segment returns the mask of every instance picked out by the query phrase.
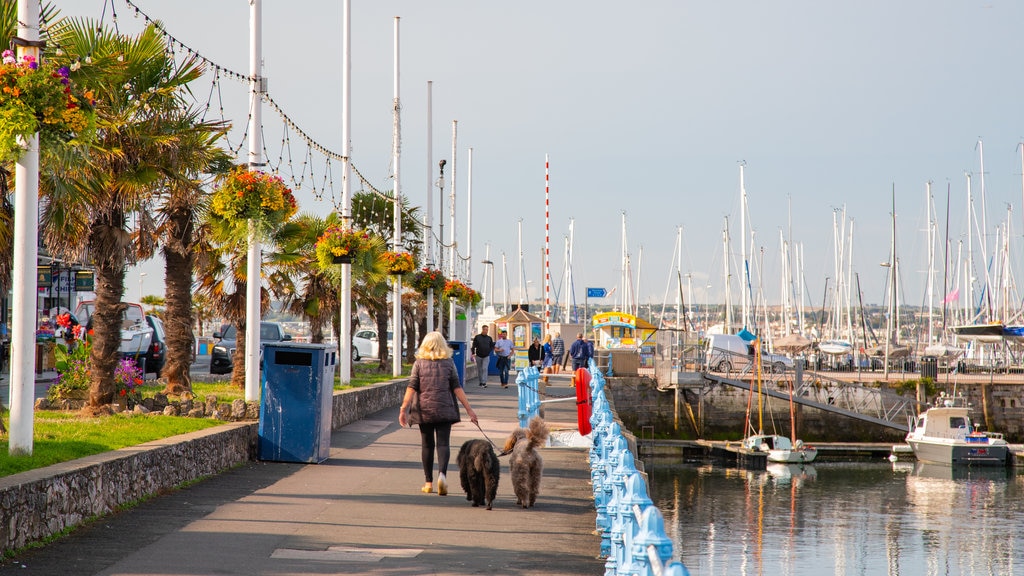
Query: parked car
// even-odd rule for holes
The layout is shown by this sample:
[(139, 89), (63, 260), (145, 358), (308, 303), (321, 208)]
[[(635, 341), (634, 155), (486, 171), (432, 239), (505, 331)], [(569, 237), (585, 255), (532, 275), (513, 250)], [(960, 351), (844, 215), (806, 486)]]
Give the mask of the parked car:
[(378, 339), (375, 331), (369, 330), (358, 330), (353, 335), (353, 347), (352, 358), (357, 361), (364, 357), (377, 357), (378, 353)]
[(148, 324), (153, 330), (153, 334), (149, 348), (145, 356), (145, 373), (155, 373), (158, 379), (160, 376), (166, 360), (166, 341), (164, 328), (161, 319), (155, 316), (147, 315), (146, 318)]
[[(221, 331), (216, 332), (212, 335), (219, 340), (213, 347), (211, 352), (210, 367), (211, 374), (224, 374), (231, 373), (233, 369), (233, 356), (236, 349), (237, 332), (234, 325), (229, 324), (222, 327)], [(267, 342), (289, 341), (293, 338), (285, 332), (281, 323), (265, 321), (260, 324), (260, 333), (261, 355), (263, 344)]]
[[(353, 335), (353, 350), (352, 355), (353, 359), (358, 361), (363, 357), (367, 357), (378, 358), (379, 342), (376, 331), (364, 329), (356, 331)], [(390, 356), (392, 348), (391, 340), (393, 332), (388, 332), (387, 348)]]
[[(713, 334), (708, 336), (707, 353), (707, 364), (710, 369), (721, 372), (728, 372), (734, 369), (741, 370), (754, 361), (754, 343), (746, 340), (737, 335), (721, 334)], [(764, 369), (777, 373), (781, 373), (794, 367), (794, 361), (786, 356), (762, 352), (761, 361)]]

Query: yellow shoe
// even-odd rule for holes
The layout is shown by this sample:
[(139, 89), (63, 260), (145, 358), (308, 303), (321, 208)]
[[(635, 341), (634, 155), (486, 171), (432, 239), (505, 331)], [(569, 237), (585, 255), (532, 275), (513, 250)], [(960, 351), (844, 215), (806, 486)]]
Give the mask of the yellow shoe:
[(425, 493), (429, 493), (433, 492), (433, 490), (432, 483), (428, 482), (426, 483), (425, 483), (421, 489), (421, 492)]
[(445, 476), (443, 473), (439, 477), (437, 485), (438, 494), (445, 497), (448, 493), (448, 489)]

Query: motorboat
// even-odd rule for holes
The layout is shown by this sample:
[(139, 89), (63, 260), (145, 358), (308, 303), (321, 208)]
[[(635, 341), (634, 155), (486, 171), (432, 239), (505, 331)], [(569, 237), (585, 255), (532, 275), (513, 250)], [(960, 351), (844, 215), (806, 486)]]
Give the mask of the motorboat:
[(849, 341), (843, 340), (834, 340), (822, 340), (818, 345), (818, 350), (827, 355), (836, 356), (852, 354), (853, 350), (853, 346)]
[(797, 464), (813, 462), (817, 454), (817, 449), (798, 440), (794, 443), (787, 436), (763, 434), (756, 434), (743, 439), (743, 447), (748, 450), (767, 453), (767, 459), (772, 462)]
[(1009, 446), (1001, 434), (978, 431), (973, 425), (969, 414), (970, 408), (963, 396), (950, 396), (942, 393), (935, 405), (919, 415), (906, 439), (919, 461), (950, 465), (967, 465), (1006, 466), (1009, 461)]

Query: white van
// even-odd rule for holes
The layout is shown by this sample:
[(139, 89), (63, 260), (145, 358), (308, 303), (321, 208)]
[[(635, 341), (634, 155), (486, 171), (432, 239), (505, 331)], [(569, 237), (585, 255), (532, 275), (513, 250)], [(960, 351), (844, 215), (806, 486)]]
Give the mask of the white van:
[[(742, 370), (754, 362), (754, 345), (737, 335), (721, 334), (713, 334), (708, 336), (707, 349), (707, 366), (712, 370), (722, 372), (728, 372), (734, 369)], [(794, 361), (786, 356), (762, 352), (761, 361), (764, 368), (776, 373), (780, 373), (793, 368)]]

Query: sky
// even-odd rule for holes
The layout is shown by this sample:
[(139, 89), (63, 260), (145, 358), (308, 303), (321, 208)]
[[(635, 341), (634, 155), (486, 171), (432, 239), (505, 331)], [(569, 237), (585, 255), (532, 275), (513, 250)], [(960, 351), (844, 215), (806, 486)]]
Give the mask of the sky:
[[(642, 305), (675, 304), (676, 277), (683, 277), (685, 297), (698, 305), (725, 301), (723, 229), (728, 221), (733, 303), (738, 303), (742, 218), (746, 220), (752, 291), (778, 304), (783, 285), (780, 234), (803, 250), (804, 305), (820, 308), (827, 285), (836, 286), (834, 214), (853, 230), (851, 272), (858, 276), (865, 304), (884, 302), (894, 204), (902, 302), (925, 306), (928, 261), (926, 185), (931, 182), (936, 239), (935, 302), (954, 286), (952, 278), (942, 285), (945, 241), (966, 262), (967, 173), (971, 175), (977, 222), (986, 232), (974, 238), (975, 264), (996, 255), (997, 231), (1009, 223), (1009, 251), (1020, 255), (1024, 220), (1020, 142), (1024, 136), (1024, 88), (1017, 60), (1024, 51), (1024, 3), (998, 0), (816, 1), (588, 1), (352, 0), (352, 164), (379, 190), (392, 189), (392, 103), (394, 92), (394, 16), (400, 16), (401, 188), (412, 204), (424, 207), (442, 157), (452, 166), (452, 122), (457, 120), (456, 227), (460, 254), (472, 261), (469, 282), (484, 291), (485, 256), (495, 263), (494, 299), (518, 302), (522, 276), (533, 299), (544, 294), (545, 158), (549, 158), (551, 298), (566, 302), (563, 249), (572, 221), (574, 300), (583, 305), (587, 287), (605, 288), (612, 296), (591, 303), (615, 304), (621, 296), (623, 236), (629, 256), (632, 291)], [(331, 151), (341, 152), (342, 4), (339, 0), (263, 0), (263, 58), (270, 94), (294, 124)], [(222, 66), (244, 74), (248, 71), (249, 2), (243, 0), (133, 0), (177, 39)], [(115, 10), (121, 31), (136, 31), (142, 21), (121, 1), (64, 0), (55, 2), (64, 16), (110, 19)], [(226, 117), (237, 125), (229, 143), (237, 147), (247, 120), (248, 96), (242, 83), (224, 80), (218, 90)], [(145, 294), (162, 293), (162, 262), (150, 262), (128, 272), (128, 297), (137, 295), (140, 270)], [(264, 105), (264, 131), (270, 163), (282, 157), (282, 122)], [(326, 214), (334, 208), (329, 190), (317, 201), (307, 182), (297, 193), (301, 210)], [(472, 216), (467, 219), (468, 149), (472, 148)], [(198, 101), (206, 103), (213, 85), (207, 77), (194, 88)], [(432, 138), (427, 138), (427, 81), (432, 82)], [(743, 166), (748, 211), (741, 215), (739, 166)], [(305, 148), (292, 138), (292, 164), (298, 171)], [(340, 200), (340, 163), (333, 164), (333, 195)], [(682, 227), (682, 263), (676, 262), (676, 236)], [(451, 232), (445, 188), (444, 240)], [(312, 161), (318, 179), (325, 173), (322, 157)], [(441, 206), (434, 187), (435, 223)]]

